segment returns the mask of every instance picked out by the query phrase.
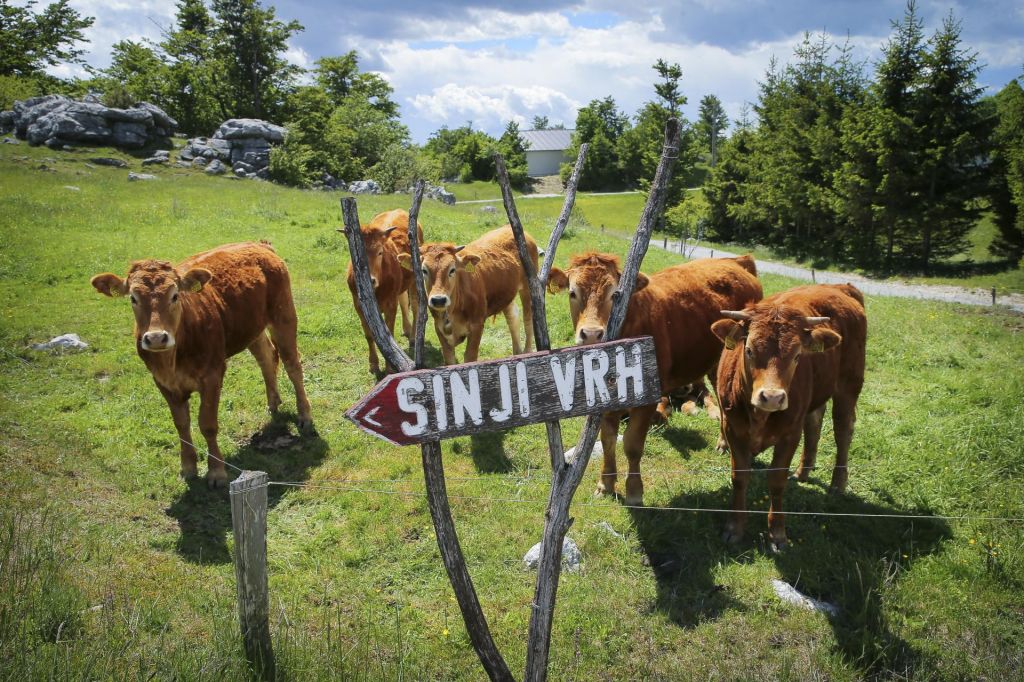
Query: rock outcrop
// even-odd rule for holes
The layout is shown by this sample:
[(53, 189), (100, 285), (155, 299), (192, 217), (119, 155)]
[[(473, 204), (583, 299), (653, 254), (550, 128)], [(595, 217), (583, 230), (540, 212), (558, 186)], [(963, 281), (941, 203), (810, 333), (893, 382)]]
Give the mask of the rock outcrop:
[(252, 177), (267, 178), (271, 145), (284, 141), (285, 128), (265, 121), (254, 119), (230, 119), (222, 124), (211, 138), (202, 137), (190, 139), (179, 155), (180, 160), (189, 161), (198, 166), (205, 166), (215, 160), (230, 167), (236, 177)]
[(0, 113), (0, 130), (7, 131), (12, 130), (18, 138), (25, 139), (32, 145), (44, 144), (54, 149), (76, 144), (112, 146), (126, 148), (138, 148), (165, 141), (177, 130), (177, 122), (155, 105), (143, 102), (126, 109), (111, 108), (94, 101), (77, 101), (61, 95), (45, 95), (15, 102), (11, 111)]

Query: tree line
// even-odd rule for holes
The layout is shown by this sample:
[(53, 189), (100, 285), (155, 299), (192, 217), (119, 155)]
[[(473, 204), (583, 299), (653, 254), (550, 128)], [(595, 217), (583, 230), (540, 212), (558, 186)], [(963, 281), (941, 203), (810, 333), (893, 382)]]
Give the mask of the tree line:
[(854, 61), (850, 44), (835, 45), (827, 36), (805, 36), (788, 65), (773, 62), (759, 86), (755, 125), (743, 120), (725, 144), (706, 186), (708, 236), (722, 241), (771, 246), (795, 257), (881, 270), (930, 270), (935, 263), (966, 250), (966, 237), (983, 212), (990, 211), (1000, 233), (992, 246), (993, 253), (1015, 263), (1022, 257), (1024, 226), (1024, 99), (1016, 79), (995, 96), (982, 97), (977, 55), (962, 44), (960, 24), (950, 13), (929, 37), (912, 0), (885, 44), (870, 78), (865, 64)]

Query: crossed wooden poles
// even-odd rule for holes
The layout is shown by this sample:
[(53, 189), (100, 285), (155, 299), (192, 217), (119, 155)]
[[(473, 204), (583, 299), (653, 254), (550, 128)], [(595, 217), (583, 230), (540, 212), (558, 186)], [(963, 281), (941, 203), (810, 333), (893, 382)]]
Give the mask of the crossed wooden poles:
[[(589, 415), (571, 461), (566, 463), (559, 421), (545, 422), (552, 470), (552, 483), (546, 510), (541, 554), (529, 628), (524, 681), (543, 682), (547, 677), (551, 629), (560, 575), (563, 540), (573, 520), (569, 515), (570, 503), (585, 473), (602, 418), (600, 414)], [(448, 501), (439, 440), (421, 444), (421, 456), (429, 506), (441, 555), (472, 643), (489, 677), (495, 681), (515, 680), (493, 639), (470, 578), (455, 529)], [(375, 341), (390, 366), (399, 372), (423, 368), (424, 340), (427, 312), (424, 280), (416, 275), (417, 311), (412, 359), (404, 352), (384, 324), (372, 286), (354, 198), (342, 198), (341, 206), (355, 277), (358, 303)], [(679, 150), (679, 123), (670, 118), (665, 125), (665, 137), (661, 159), (627, 256), (617, 290), (613, 294), (613, 304), (605, 338), (612, 341), (618, 337), (656, 219), (663, 213), (667, 188)], [(558, 245), (570, 216), (588, 145), (582, 145), (567, 189), (563, 208), (549, 241), (540, 272), (536, 272), (528, 255), (523, 226), (516, 210), (506, 168), (500, 154), (495, 158), (503, 199), (530, 289), (537, 351), (550, 351), (545, 302), (545, 290)], [(419, 273), (421, 268), (417, 229), (423, 186), (422, 180), (415, 185), (408, 223), (413, 273)]]

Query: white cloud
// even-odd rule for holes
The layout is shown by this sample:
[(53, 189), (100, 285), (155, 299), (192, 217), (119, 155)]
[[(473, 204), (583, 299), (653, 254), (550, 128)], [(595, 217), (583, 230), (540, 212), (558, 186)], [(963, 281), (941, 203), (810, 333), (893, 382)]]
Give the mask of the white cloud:
[(522, 126), (534, 115), (552, 115), (557, 120), (564, 117), (564, 112), (575, 111), (579, 104), (558, 91), (544, 86), (521, 87), (501, 85), (487, 87), (463, 86), (451, 82), (434, 89), (430, 94), (421, 94), (410, 98), (411, 105), (423, 118), (436, 124), (456, 126), (472, 120), (475, 127), (494, 131), (509, 121), (515, 121)]

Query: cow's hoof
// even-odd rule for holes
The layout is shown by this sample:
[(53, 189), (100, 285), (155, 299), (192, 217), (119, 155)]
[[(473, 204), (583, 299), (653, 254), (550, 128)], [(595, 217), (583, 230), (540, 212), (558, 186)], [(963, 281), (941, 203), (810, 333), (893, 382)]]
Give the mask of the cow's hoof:
[(769, 547), (772, 553), (778, 554), (783, 552), (789, 546), (788, 540), (784, 536), (781, 538), (770, 538)]
[(624, 502), (626, 506), (635, 507), (644, 507), (642, 495), (636, 496), (632, 496), (628, 495), (624, 498)]
[(298, 427), (301, 434), (307, 437), (317, 437), (318, 433), (311, 419), (300, 419), (298, 422)]
[(809, 473), (805, 471), (798, 471), (792, 474), (788, 477), (792, 480), (795, 480), (799, 482), (804, 483), (808, 482), (809, 478)]
[(720, 421), (720, 410), (716, 407), (707, 407), (707, 416), (711, 419), (715, 421)]
[(193, 463), (192, 467), (184, 466), (180, 469), (180, 474), (181, 478), (187, 481), (191, 480), (196, 478), (198, 474), (197, 468)]
[(615, 493), (614, 488), (614, 483), (611, 487), (606, 487), (604, 483), (598, 483), (594, 495), (599, 496), (607, 495), (614, 496)]
[(229, 482), (226, 471), (222, 470), (216, 471), (210, 470), (207, 474), (207, 484), (209, 489), (214, 490), (220, 488), (226, 488)]
[(728, 445), (725, 439), (720, 437), (716, 444), (716, 451), (721, 452), (719, 453), (724, 453), (728, 452)]

